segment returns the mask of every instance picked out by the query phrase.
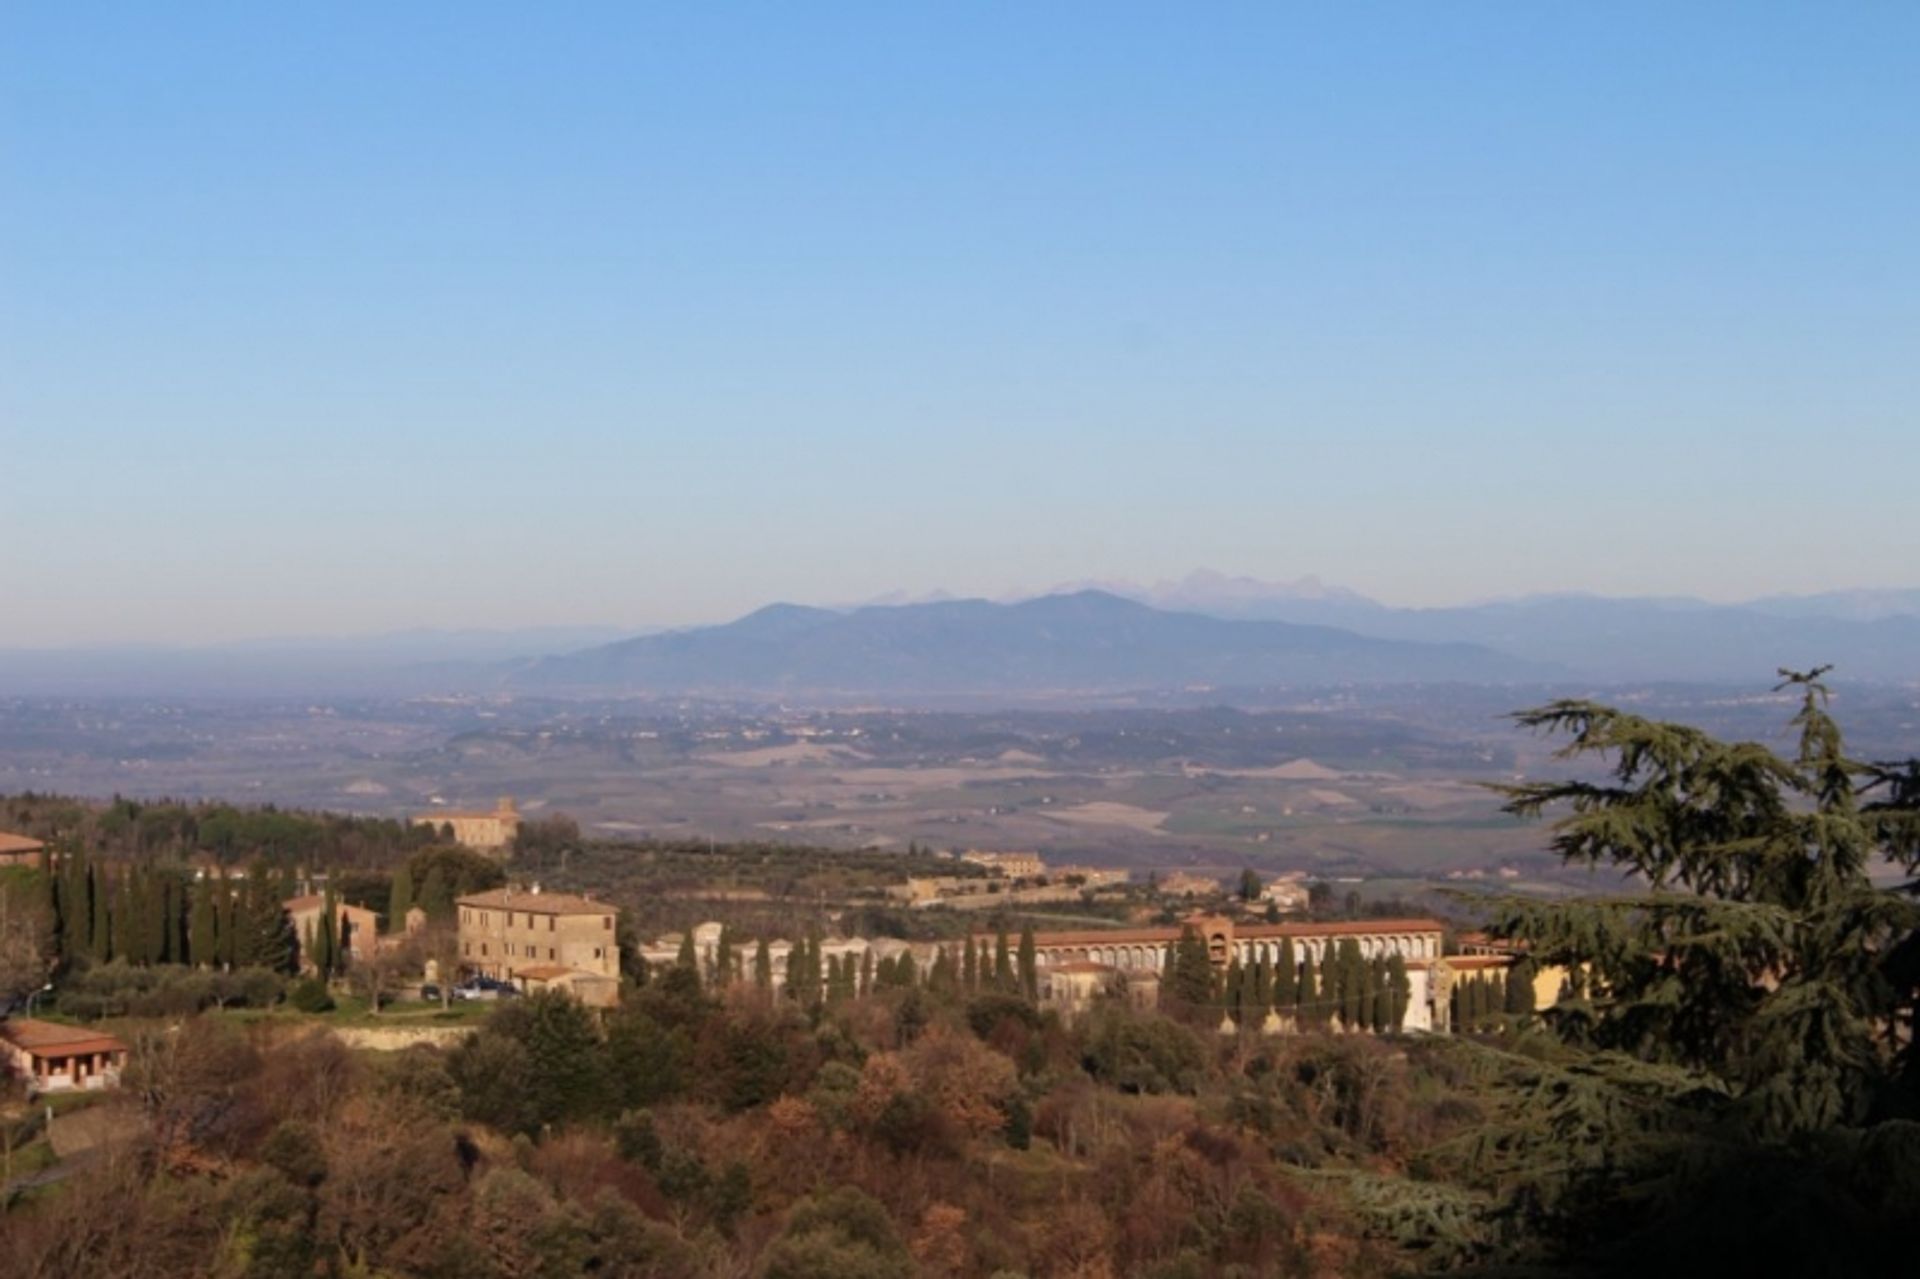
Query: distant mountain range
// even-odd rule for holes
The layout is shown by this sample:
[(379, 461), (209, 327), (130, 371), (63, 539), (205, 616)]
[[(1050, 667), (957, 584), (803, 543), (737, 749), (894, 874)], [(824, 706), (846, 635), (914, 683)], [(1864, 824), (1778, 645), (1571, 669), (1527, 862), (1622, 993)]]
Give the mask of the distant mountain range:
[(761, 609), (733, 623), (641, 637), (527, 664), (512, 679), (520, 688), (664, 693), (1023, 694), (1374, 682), (1511, 682), (1549, 677), (1554, 669), (1465, 642), (1428, 642), (1369, 637), (1326, 626), (1267, 620), (1237, 620), (1159, 609), (1103, 591), (1087, 590), (1011, 603), (963, 600), (831, 610), (782, 604)]
[(775, 604), (730, 623), (642, 634), (605, 627), (548, 627), (496, 632), (424, 630), (373, 636), (262, 640), (194, 648), (143, 646), (0, 651), (0, 695), (315, 696), (491, 692), (876, 696), (1036, 696), (1363, 683), (1441, 682), (1510, 683), (1704, 682), (1759, 687), (1780, 667), (1834, 663), (1838, 678), (1920, 684), (1920, 590), (1850, 591), (1719, 604), (1689, 598), (1547, 595), (1439, 608), (1395, 608), (1311, 577), (1277, 583), (1201, 571), (1173, 582), (1076, 584), (1033, 598), (998, 601), (898, 594), (844, 609)]
[(1615, 680), (1762, 681), (1778, 667), (1833, 663), (1843, 678), (1895, 681), (1920, 680), (1920, 590), (1861, 590), (1801, 596), (1776, 596), (1738, 604), (1717, 604), (1686, 597), (1604, 597), (1585, 595), (1542, 595), (1460, 606), (1419, 609), (1390, 607), (1314, 578), (1278, 583), (1204, 572), (1151, 586), (1107, 585), (1116, 594), (1159, 606), (1176, 606), (1218, 617), (1331, 626), (1367, 636), (1421, 643), (1476, 644), (1533, 662), (1559, 665), (1584, 677)]

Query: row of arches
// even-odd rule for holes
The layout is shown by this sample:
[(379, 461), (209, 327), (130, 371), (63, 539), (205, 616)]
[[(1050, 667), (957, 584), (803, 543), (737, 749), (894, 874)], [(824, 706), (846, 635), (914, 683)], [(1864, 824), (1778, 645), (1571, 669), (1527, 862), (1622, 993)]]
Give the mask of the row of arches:
[[(1131, 943), (1052, 945), (1040, 943), (1037, 957), (1046, 965), (1074, 962), (1093, 962), (1124, 970), (1160, 972), (1166, 970), (1172, 943)], [(1441, 937), (1439, 932), (1365, 934), (1356, 937), (1363, 956), (1369, 959), (1397, 954), (1410, 961), (1439, 958)], [(1282, 938), (1234, 939), (1230, 954), (1244, 966), (1257, 962), (1274, 963), (1280, 958)], [(1340, 937), (1323, 935), (1291, 938), (1296, 963), (1311, 955), (1317, 964), (1324, 963), (1329, 952), (1339, 944)], [(1224, 936), (1213, 939), (1216, 962), (1225, 962), (1228, 943)]]

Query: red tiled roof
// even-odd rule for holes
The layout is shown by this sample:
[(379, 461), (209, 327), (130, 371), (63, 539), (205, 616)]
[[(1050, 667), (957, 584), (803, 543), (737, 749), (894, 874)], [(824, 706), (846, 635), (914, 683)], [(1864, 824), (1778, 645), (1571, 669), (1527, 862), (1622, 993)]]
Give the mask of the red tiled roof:
[(36, 1056), (62, 1056), (84, 1053), (127, 1051), (127, 1046), (115, 1037), (94, 1030), (31, 1019), (14, 1018), (0, 1022), (0, 1038)]
[(42, 842), (27, 836), (6, 832), (0, 832), (0, 855), (34, 853), (41, 851), (45, 847)]
[(513, 975), (538, 981), (549, 981), (566, 976), (574, 970), (562, 965), (536, 965), (515, 970)]
[[(1401, 919), (1368, 920), (1244, 925), (1236, 924), (1233, 930), (1236, 940), (1270, 940), (1284, 938), (1302, 938), (1366, 936), (1388, 933), (1438, 933), (1443, 931), (1443, 924), (1435, 919)], [(1035, 946), (1164, 945), (1178, 941), (1182, 926), (1170, 925), (1143, 929), (1086, 930), (1036, 933)]]
[(457, 904), (468, 907), (521, 911), (539, 914), (560, 915), (607, 915), (615, 913), (615, 908), (609, 903), (574, 894), (505, 889), (498, 889), (458, 897)]

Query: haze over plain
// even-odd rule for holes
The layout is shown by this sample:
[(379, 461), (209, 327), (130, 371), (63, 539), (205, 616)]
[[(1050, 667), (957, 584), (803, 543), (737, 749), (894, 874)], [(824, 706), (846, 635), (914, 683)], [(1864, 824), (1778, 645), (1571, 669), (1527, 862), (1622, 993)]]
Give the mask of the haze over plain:
[(1273, 579), (1311, 571), (1391, 604), (1435, 605), (1542, 590), (1735, 598), (1914, 583), (1904, 453), (1914, 430), (1917, 267), (1910, 10), (1630, 5), (1543, 14), (1523, 6), (1399, 12), (1391, 25), (1344, 11), (1077, 9), (672, 13), (590, 5), (559, 21), (511, 8), (343, 6), (320, 11), (14, 9), (0, 45), (0, 153), (11, 198), (0, 204), (0, 428), (13, 487), (0, 566), (1, 648), (580, 624), (635, 628), (728, 620), (773, 600), (852, 601), (899, 589), (997, 597), (1062, 581), (1175, 578), (1197, 564)]

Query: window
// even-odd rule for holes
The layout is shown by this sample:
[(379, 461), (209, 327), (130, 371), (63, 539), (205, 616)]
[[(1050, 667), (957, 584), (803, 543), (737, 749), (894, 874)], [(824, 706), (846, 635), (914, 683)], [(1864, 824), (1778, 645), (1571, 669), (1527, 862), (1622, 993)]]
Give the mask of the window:
[(509, 929), (513, 926), (513, 911), (507, 911), (505, 917), (505, 927)]
[(548, 951), (547, 956), (550, 961), (555, 960), (556, 956), (554, 948), (549, 948)]
[(609, 930), (613, 928), (614, 921), (612, 916), (602, 916), (603, 928)]
[(481, 953), (482, 957), (486, 957), (488, 954), (488, 946), (484, 941), (481, 945)]
[(549, 930), (551, 932), (555, 930), (556, 922), (556, 916), (548, 916)]
[(472, 942), (463, 943), (463, 954), (470, 957), (472, 953)]
[(602, 948), (596, 947), (594, 950), (594, 958), (599, 961), (603, 956), (602, 952)]

